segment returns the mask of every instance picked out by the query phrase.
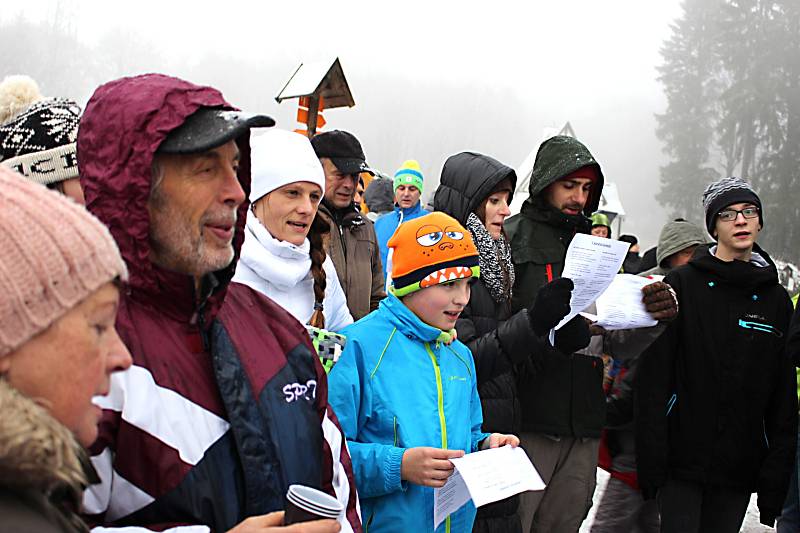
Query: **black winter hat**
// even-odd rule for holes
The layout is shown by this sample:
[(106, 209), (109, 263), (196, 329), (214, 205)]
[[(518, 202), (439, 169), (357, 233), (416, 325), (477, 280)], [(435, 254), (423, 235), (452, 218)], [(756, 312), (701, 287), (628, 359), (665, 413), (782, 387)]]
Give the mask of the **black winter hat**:
[(757, 206), (759, 210), (759, 223), (763, 229), (763, 212), (761, 200), (748, 183), (740, 178), (736, 177), (726, 177), (708, 185), (703, 194), (703, 204), (705, 211), (705, 220), (708, 233), (713, 237), (716, 223), (716, 216), (726, 207), (736, 203), (751, 203)]

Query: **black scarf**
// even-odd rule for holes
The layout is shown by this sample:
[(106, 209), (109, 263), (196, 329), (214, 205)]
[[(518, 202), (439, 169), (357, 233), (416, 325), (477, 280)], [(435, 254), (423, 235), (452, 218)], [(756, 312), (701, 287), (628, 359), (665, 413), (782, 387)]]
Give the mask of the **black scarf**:
[(479, 253), (480, 277), (495, 302), (502, 303), (510, 300), (514, 281), (514, 272), (509, 244), (503, 234), (497, 239), (493, 238), (476, 214), (470, 212), (466, 225), (472, 235)]

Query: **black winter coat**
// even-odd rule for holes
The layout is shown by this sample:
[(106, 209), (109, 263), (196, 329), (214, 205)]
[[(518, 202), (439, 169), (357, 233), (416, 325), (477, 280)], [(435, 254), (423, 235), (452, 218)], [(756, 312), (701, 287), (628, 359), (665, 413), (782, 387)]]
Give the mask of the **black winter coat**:
[[(514, 367), (526, 364), (531, 358), (536, 346), (542, 344), (531, 328), (526, 309), (512, 315), (510, 301), (496, 302), (483, 282), (479, 278), (472, 286), (471, 298), (456, 325), (459, 340), (468, 346), (474, 356), (483, 415), (483, 430), (487, 432), (515, 433), (519, 431), (520, 411)], [(439, 187), (434, 198), (434, 209), (449, 214), (465, 225), (469, 216), (501, 181), (509, 179), (513, 188), (516, 181), (515, 171), (491, 158), (480, 154), (466, 152), (450, 157), (444, 166)], [(479, 508), (473, 532), (521, 532), (521, 525), (517, 514), (518, 496)]]
[[(519, 385), (522, 407), (522, 431), (563, 436), (599, 438), (605, 422), (605, 395), (602, 388), (603, 374), (603, 361), (596, 356), (579, 353), (565, 354), (553, 349), (542, 352), (535, 374), (520, 374)], [(523, 204), (523, 212), (507, 224), (511, 239), (516, 277), (512, 309), (524, 309), (531, 305), (541, 287), (562, 274), (566, 251), (575, 232), (589, 233), (588, 219), (582, 216), (568, 216), (548, 205), (538, 197)]]
[(778, 283), (777, 270), (765, 252), (756, 246), (755, 251), (766, 261), (766, 267), (740, 261), (724, 262), (709, 253), (707, 248), (698, 249), (690, 263), (671, 271), (664, 280), (676, 290), (680, 309), (678, 317), (642, 355), (635, 389), (636, 439), (639, 481), (645, 496), (652, 496), (667, 479), (677, 479), (712, 486), (721, 486), (748, 492), (757, 491), (762, 521), (769, 524), (780, 513), (794, 463), (797, 434), (797, 403), (795, 375), (792, 360), (785, 351), (785, 338), (792, 311), (788, 294)]
[[(523, 205), (520, 214), (509, 219), (505, 226), (510, 238), (516, 277), (512, 310), (526, 309), (533, 303), (540, 288), (562, 274), (566, 251), (575, 233), (589, 233), (591, 225), (586, 216), (597, 210), (604, 181), (599, 165), (587, 148), (574, 138), (566, 136), (556, 136), (542, 143), (537, 154), (529, 184), (529, 197)], [(522, 431), (577, 437), (599, 437), (605, 421), (605, 396), (602, 389), (603, 369), (602, 359), (578, 353), (566, 355), (554, 350), (544, 351), (535, 375), (522, 375), (519, 380), (522, 409)], [(578, 169), (589, 166), (596, 167), (599, 177), (581, 215), (567, 215), (548, 204), (540, 194), (551, 184)]]

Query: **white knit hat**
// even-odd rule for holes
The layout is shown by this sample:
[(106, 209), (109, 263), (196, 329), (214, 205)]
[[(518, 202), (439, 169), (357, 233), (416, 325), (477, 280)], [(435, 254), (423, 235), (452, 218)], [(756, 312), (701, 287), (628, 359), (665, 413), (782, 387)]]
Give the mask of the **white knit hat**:
[(41, 185), (25, 180), (22, 176), (0, 166), (0, 357), (11, 352), (48, 327), (103, 285), (117, 278), (127, 281), (127, 270), (112, 236), (103, 224), (77, 203)]
[(249, 199), (252, 204), (269, 193), (287, 184), (298, 182), (309, 182), (318, 185), (324, 193), (325, 187), (325, 178), (322, 166), (308, 138), (303, 135), (285, 130), (271, 129), (251, 138), (250, 144), (251, 152), (251, 190)]

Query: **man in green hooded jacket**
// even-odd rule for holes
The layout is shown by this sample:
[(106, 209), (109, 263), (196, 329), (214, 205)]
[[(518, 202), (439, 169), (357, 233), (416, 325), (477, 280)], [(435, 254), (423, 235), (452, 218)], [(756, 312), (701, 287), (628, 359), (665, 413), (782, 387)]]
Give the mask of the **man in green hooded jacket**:
[[(590, 338), (589, 324), (579, 315), (555, 332), (555, 350), (544, 355), (535, 371), (521, 370), (518, 378), (522, 411), (521, 442), (547, 485), (546, 491), (523, 493), (521, 511), (523, 530), (534, 532), (554, 532), (577, 531), (591, 506), (594, 489), (600, 436), (605, 420), (605, 397), (602, 389), (603, 363), (599, 357), (578, 352), (588, 345)], [(586, 147), (574, 137), (556, 136), (545, 141), (539, 148), (530, 179), (529, 196), (519, 214), (506, 223), (515, 271), (512, 305), (515, 311), (531, 305), (540, 287), (561, 275), (567, 248), (575, 233), (590, 233), (591, 227), (590, 214), (597, 210), (604, 181), (600, 166)], [(644, 300), (649, 312), (657, 319), (675, 316), (677, 310), (668, 286), (659, 282), (646, 287)]]

